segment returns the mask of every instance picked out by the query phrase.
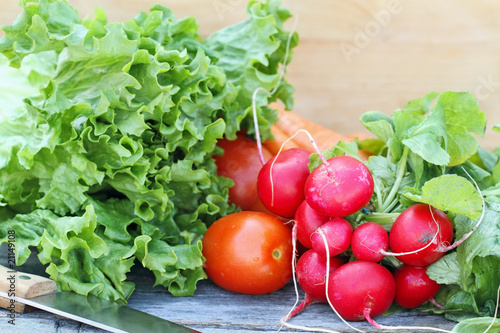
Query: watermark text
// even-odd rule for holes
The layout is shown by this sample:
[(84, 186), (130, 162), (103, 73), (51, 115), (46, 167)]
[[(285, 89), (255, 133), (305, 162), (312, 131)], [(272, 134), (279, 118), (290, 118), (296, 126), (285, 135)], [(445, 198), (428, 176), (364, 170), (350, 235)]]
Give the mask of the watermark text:
[(340, 44), (340, 48), (346, 60), (350, 62), (353, 56), (358, 54), (370, 44), (373, 39), (381, 33), (382, 29), (388, 26), (391, 22), (394, 16), (399, 14), (402, 12), (403, 8), (399, 0), (390, 0), (386, 7), (373, 14), (373, 18), (364, 25), (363, 29), (356, 28), (352, 43), (344, 42)]
[(16, 305), (15, 297), (16, 295), (16, 282), (17, 278), (16, 263), (15, 255), (16, 243), (16, 237), (15, 230), (8, 230), (7, 253), (7, 267), (8, 269), (6, 278), (8, 287), (7, 293), (9, 302), (6, 308), (9, 312), (7, 316), (9, 324), (15, 325), (16, 315), (15, 309)]
[(213, 7), (216, 12), (218, 17), (222, 22), (224, 19), (226, 14), (231, 12), (235, 10), (238, 6), (242, 5), (245, 2), (242, 0), (215, 0), (212, 2), (213, 6)]

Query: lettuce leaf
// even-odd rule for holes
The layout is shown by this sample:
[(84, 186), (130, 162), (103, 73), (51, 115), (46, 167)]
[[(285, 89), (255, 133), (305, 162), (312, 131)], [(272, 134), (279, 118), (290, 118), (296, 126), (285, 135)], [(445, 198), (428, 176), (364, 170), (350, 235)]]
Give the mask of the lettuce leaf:
[(500, 330), (500, 320), (488, 317), (481, 317), (479, 318), (473, 318), (467, 319), (462, 321), (453, 328), (452, 332), (471, 333), (479, 332), (483, 332), (487, 330), (491, 330), (492, 332)]
[(292, 35), (282, 27), (291, 14), (277, 0), (249, 1), (247, 8), (248, 17), (236, 25), (222, 29), (206, 39), (200, 37), (196, 20), (191, 17), (177, 19), (169, 8), (158, 4), (127, 21), (109, 23), (103, 10), (96, 10), (94, 18), (80, 19), (76, 10), (64, 0), (20, 1), (24, 11), (11, 25), (2, 27), (6, 34), (0, 41), (0, 72), (12, 85), (0, 91), (0, 204), (0, 243), (6, 241), (10, 230), (16, 231), (17, 263), (21, 266), (36, 247), (38, 258), (61, 289), (96, 295), (125, 303), (135, 286), (127, 280), (127, 273), (138, 263), (155, 275), (155, 285), (161, 285), (177, 296), (194, 294), (198, 280), (206, 278), (202, 265), (201, 239), (208, 226), (217, 219), (238, 209), (228, 203), (228, 189), (233, 182), (218, 176), (213, 157), (217, 141), (224, 136), (231, 138), (241, 129), (254, 133), (251, 111), (253, 91), (258, 87), (268, 90), (278, 87), (275, 93), (258, 95), (259, 129), (264, 139), (270, 136), (269, 126), (276, 120), (277, 112), (266, 106), (279, 98), (291, 108), (293, 88), (280, 75), (289, 41), (290, 51), (298, 42), (297, 33)]
[[(285, 57), (289, 33), (283, 30), (283, 23), (290, 17), (290, 13), (279, 6), (279, 2), (270, 2), (260, 6), (257, 1), (251, 1), (249, 9), (253, 16), (260, 18), (253, 20), (248, 20), (224, 29), (209, 36), (204, 43), (219, 54), (217, 65), (225, 69), (229, 81), (237, 87), (237, 93), (236, 104), (230, 115), (238, 121), (228, 123), (228, 137), (235, 138), (235, 132), (240, 128), (232, 126), (243, 122), (250, 130), (248, 134), (253, 134), (254, 130), (249, 121), (253, 121), (251, 117), (252, 113), (252, 97), (255, 90), (261, 88), (270, 91), (277, 87), (275, 96), (268, 99), (264, 93), (257, 94), (256, 99), (257, 110), (262, 112), (257, 114), (263, 137), (267, 137), (268, 128), (270, 124), (268, 119), (276, 119), (275, 111), (268, 107), (269, 101), (273, 101), (279, 98), (284, 102), (286, 108), (291, 109), (293, 102), (290, 98), (294, 90), (292, 86), (284, 80), (280, 80), (280, 74), (279, 67)], [(293, 34), (289, 42), (291, 48), (295, 47), (298, 42), (298, 34)], [(265, 35), (275, 36), (271, 39), (261, 39)], [(240, 53), (242, 49), (250, 50), (244, 54)], [(265, 15), (266, 11), (274, 15)]]

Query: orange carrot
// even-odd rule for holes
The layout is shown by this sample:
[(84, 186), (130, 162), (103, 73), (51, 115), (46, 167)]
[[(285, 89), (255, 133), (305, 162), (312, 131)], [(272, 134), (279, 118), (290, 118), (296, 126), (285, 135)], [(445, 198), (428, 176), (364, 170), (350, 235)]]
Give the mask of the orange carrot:
[[(279, 114), (277, 123), (275, 125), (289, 137), (293, 136), (300, 129), (305, 130), (310, 133), (320, 150), (330, 149), (345, 137), (341, 134), (336, 132), (316, 123), (292, 111), (286, 111), (282, 109), (279, 109)], [(313, 147), (309, 138), (305, 133), (300, 133), (295, 136), (293, 140), (301, 147), (312, 150)]]
[[(278, 149), (285, 140), (295, 135), (290, 142), (296, 146), (307, 149), (313, 152), (314, 148), (308, 136), (304, 133), (295, 134), (300, 130), (305, 130), (310, 133), (319, 149), (324, 150), (330, 149), (336, 145), (340, 140), (348, 141), (361, 140), (370, 138), (369, 135), (361, 133), (352, 133), (348, 135), (344, 135), (308, 119), (292, 111), (285, 111), (278, 103), (271, 106), (278, 109), (278, 121), (273, 125), (275, 133), (282, 132), (276, 136), (272, 144)], [(366, 159), (370, 155), (366, 152), (360, 151), (360, 156)], [(270, 143), (266, 142), (267, 146)]]
[(345, 141), (352, 141), (359, 140), (372, 139), (373, 137), (365, 133), (353, 132), (353, 133), (346, 135), (344, 138)]
[(271, 132), (275, 140), (266, 140), (262, 145), (274, 155), (278, 154), (279, 150), (284, 143), (283, 149), (287, 149), (299, 147), (297, 143), (292, 140), (286, 141), (291, 137), (288, 136), (275, 125), (271, 125)]

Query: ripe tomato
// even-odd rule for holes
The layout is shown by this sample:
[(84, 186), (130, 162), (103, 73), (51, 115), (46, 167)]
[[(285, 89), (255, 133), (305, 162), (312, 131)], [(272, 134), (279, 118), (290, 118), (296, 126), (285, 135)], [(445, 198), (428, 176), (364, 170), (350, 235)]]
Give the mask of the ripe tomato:
[(215, 222), (209, 227), (202, 240), (203, 246), (202, 252), (205, 259), (204, 267), (207, 274), (214, 283), (223, 288), (232, 291), (247, 294), (267, 294), (284, 287), (292, 276), (292, 262), (293, 250), (291, 230), (281, 219), (268, 213), (248, 211), (243, 211), (231, 214), (221, 218)]
[[(251, 210), (268, 212), (266, 208), (263, 206), (257, 193), (257, 178), (262, 166), (258, 154), (257, 142), (245, 136), (244, 133), (239, 133), (236, 140), (232, 140), (223, 139), (218, 141), (217, 145), (224, 150), (224, 154), (220, 156), (213, 156), (218, 169), (218, 174), (233, 180), (235, 185), (229, 189), (229, 200), (238, 206), (243, 210)], [(266, 162), (272, 155), (268, 150), (263, 147), (262, 152)]]

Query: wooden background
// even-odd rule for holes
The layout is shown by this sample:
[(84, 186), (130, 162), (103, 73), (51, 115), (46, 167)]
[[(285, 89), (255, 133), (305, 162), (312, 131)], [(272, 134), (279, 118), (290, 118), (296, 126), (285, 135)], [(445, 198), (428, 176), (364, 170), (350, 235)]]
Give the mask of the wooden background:
[[(358, 117), (367, 110), (377, 110), (390, 114), (395, 108), (403, 106), (408, 100), (421, 97), (432, 91), (470, 91), (478, 98), (481, 108), (486, 112), (488, 121), (487, 135), (479, 140), (483, 146), (490, 149), (500, 146), (500, 133), (492, 131), (492, 126), (500, 122), (500, 1), (494, 0), (364, 0), (282, 0), (283, 5), (291, 10), (298, 19), (297, 28), (301, 38), (287, 73), (287, 78), (295, 87), (295, 111), (344, 134), (364, 130)], [(202, 35), (207, 35), (222, 27), (239, 21), (245, 17), (246, 1), (240, 0), (68, 0), (79, 10), (81, 17), (93, 15), (93, 8), (100, 7), (107, 12), (109, 21), (119, 21), (132, 18), (141, 10), (147, 11), (152, 4), (161, 3), (173, 9), (177, 17), (192, 16), (197, 17)], [(17, 0), (0, 0), (0, 24), (10, 24), (20, 12)], [(289, 22), (289, 29), (294, 24), (292, 19)]]

